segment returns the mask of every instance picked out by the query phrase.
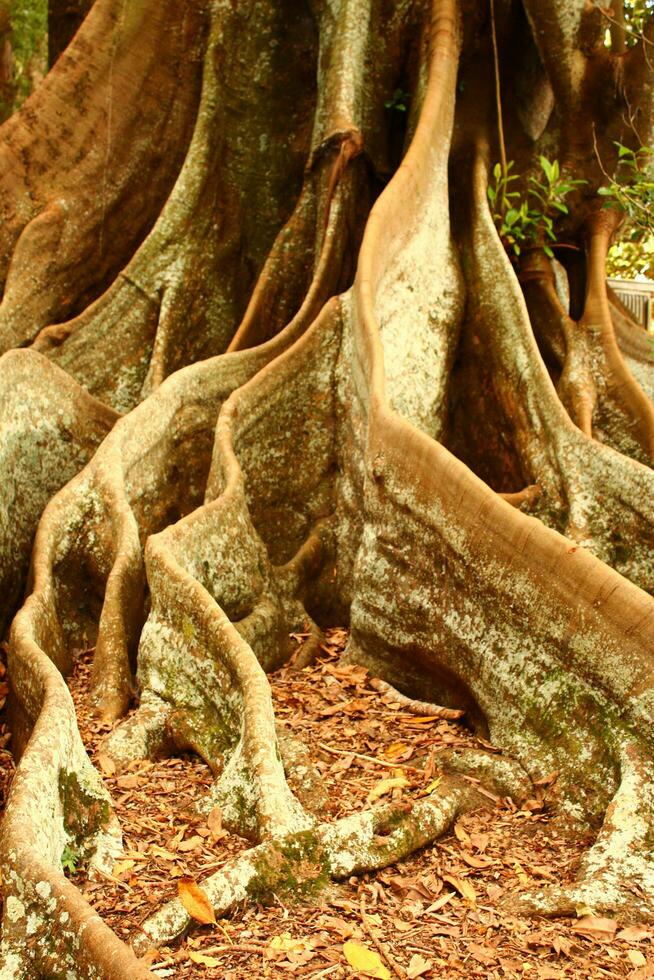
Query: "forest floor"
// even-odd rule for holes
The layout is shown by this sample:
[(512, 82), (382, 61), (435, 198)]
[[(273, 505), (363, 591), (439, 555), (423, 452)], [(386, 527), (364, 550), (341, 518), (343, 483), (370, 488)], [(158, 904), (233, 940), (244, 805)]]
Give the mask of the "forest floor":
[[(458, 819), (450, 835), (398, 865), (333, 886), (312, 900), (281, 894), (270, 906), (248, 905), (215, 925), (200, 925), (179, 944), (145, 954), (152, 972), (159, 977), (240, 979), (257, 977), (343, 980), (350, 977), (413, 978), (521, 977), (542, 980), (621, 978), (640, 980), (654, 977), (654, 927), (594, 917), (591, 910), (579, 910), (579, 918), (550, 921), (519, 918), (505, 909), (509, 896), (545, 883), (570, 881), (588, 840), (571, 840), (559, 833), (543, 785), (520, 810), (509, 800), (489, 797), (485, 807)], [(288, 666), (270, 675), (277, 716), (307, 747), (328, 791), (322, 819), (336, 819), (381, 798), (415, 798), (437, 789), (439, 749), (481, 745), (463, 724), (410, 714), (372, 689), (363, 668), (338, 664), (348, 634), (342, 628), (329, 631), (318, 662), (300, 671)], [(127, 940), (159, 905), (178, 894), (180, 878), (200, 882), (249, 844), (222, 829), (218, 813), (200, 818), (194, 805), (212, 783), (209, 768), (194, 755), (134, 764), (120, 775), (100, 746), (107, 729), (93, 717), (87, 696), (92, 652), (81, 654), (70, 682), (83, 739), (111, 794), (124, 832), (124, 851), (109, 877), (91, 879), (71, 860), (67, 873), (118, 935)], [(1, 792), (6, 792), (10, 767), (3, 743), (9, 735), (0, 727)]]

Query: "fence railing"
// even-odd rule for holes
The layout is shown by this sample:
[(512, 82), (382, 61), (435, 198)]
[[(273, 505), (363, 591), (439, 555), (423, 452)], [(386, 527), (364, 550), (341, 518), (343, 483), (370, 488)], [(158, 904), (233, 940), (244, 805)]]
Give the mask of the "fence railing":
[(654, 330), (654, 283), (645, 283), (634, 281), (609, 278), (608, 282), (621, 301), (629, 310), (635, 320), (648, 330)]

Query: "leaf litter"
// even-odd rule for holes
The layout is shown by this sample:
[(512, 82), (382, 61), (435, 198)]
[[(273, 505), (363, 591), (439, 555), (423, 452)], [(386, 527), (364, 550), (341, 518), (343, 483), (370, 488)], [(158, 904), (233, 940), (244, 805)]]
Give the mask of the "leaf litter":
[[(209, 768), (195, 754), (132, 764), (121, 774), (99, 747), (108, 729), (93, 715), (88, 697), (92, 650), (80, 654), (69, 682), (84, 743), (110, 791), (124, 834), (124, 850), (109, 876), (90, 878), (83, 867), (69, 876), (118, 935), (128, 941), (154, 909), (178, 894), (198, 925), (176, 945), (149, 951), (144, 958), (155, 977), (233, 979), (299, 977), (315, 980), (355, 977), (401, 978), (532, 978), (536, 980), (599, 980), (603, 978), (654, 979), (654, 926), (603, 918), (584, 908), (576, 919), (545, 920), (515, 916), (503, 910), (506, 897), (544, 883), (564, 883), (572, 879), (589, 838), (573, 840), (560, 832), (546, 801), (552, 777), (541, 781), (534, 798), (520, 809), (509, 799), (488, 798), (486, 807), (460, 817), (447, 836), (398, 865), (336, 883), (312, 900), (281, 895), (268, 906), (249, 904), (217, 922), (202, 889), (202, 881), (250, 844), (223, 829), (219, 809), (202, 818), (194, 808), (213, 782)], [(307, 748), (328, 789), (322, 819), (335, 820), (380, 799), (410, 800), (438, 790), (438, 752), (454, 748), (489, 748), (458, 721), (417, 716), (375, 691), (364, 668), (339, 662), (348, 637), (344, 628), (327, 631), (318, 662), (297, 671), (290, 664), (270, 676), (277, 717)], [(0, 802), (4, 803), (13, 771), (6, 720), (0, 713)], [(6, 697), (5, 665), (0, 659), (0, 702)]]

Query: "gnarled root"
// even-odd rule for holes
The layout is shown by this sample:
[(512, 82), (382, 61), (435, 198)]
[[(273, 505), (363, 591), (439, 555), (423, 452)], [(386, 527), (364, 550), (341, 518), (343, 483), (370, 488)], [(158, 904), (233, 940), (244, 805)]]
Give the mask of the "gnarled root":
[(624, 737), (619, 747), (620, 783), (607, 811), (596, 842), (583, 857), (575, 882), (565, 887), (549, 887), (533, 892), (526, 892), (511, 900), (511, 906), (517, 911), (550, 916), (578, 914), (580, 909), (587, 908), (598, 914), (612, 913), (617, 910), (621, 915), (642, 921), (654, 921), (654, 856), (652, 852), (652, 835), (654, 831), (654, 767), (649, 753), (643, 752), (642, 747)]
[[(445, 779), (437, 792), (413, 804), (391, 804), (364, 811), (330, 824), (322, 824), (299, 833), (274, 837), (229, 862), (223, 869), (204, 881), (202, 886), (217, 914), (224, 915), (244, 900), (258, 900), (289, 890), (312, 890), (331, 879), (344, 879), (353, 874), (382, 868), (399, 860), (445, 833), (458, 814), (479, 804), (480, 798), (471, 786), (453, 779)], [(143, 924), (144, 935), (136, 938), (132, 944), (137, 951), (175, 939), (188, 929), (192, 919), (178, 898), (169, 903)]]

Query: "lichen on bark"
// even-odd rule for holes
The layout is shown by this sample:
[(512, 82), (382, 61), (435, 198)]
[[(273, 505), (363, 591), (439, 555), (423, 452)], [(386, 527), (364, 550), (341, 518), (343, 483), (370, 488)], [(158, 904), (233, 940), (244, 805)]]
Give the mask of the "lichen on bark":
[[(200, 808), (220, 806), (226, 825), (253, 845), (202, 885), (219, 914), (277, 890), (302, 890), (398, 860), (444, 833), (458, 813), (479, 803), (468, 775), (519, 798), (555, 771), (554, 803), (568, 824), (599, 832), (574, 886), (522, 898), (537, 913), (563, 913), (578, 904), (654, 919), (652, 723), (652, 375), (645, 336), (605, 288), (602, 264), (617, 217), (597, 218), (598, 168), (587, 139), (600, 118), (599, 154), (608, 161), (612, 139), (625, 138), (623, 103), (648, 65), (636, 49), (621, 60), (602, 48), (597, 16), (580, 4), (525, 4), (527, 16), (498, 3), (498, 48), (522, 52), (501, 62), (502, 85), (515, 84), (516, 104), (505, 105), (505, 133), (524, 174), (542, 151), (588, 176), (559, 232), (577, 255), (555, 273), (568, 282), (569, 307), (545, 255), (526, 254), (516, 270), (505, 253), (487, 204), (486, 173), (496, 154), (493, 55), (485, 5), (455, 0), (346, 0), (162, 3), (97, 0), (79, 32), (31, 99), (0, 131), (0, 198), (6, 219), (0, 232), (0, 345), (9, 351), (0, 362), (1, 551), (4, 616), (11, 624), (9, 667), (18, 769), (3, 825), (4, 967), (7, 975), (148, 976), (147, 968), (94, 914), (59, 865), (65, 845), (103, 867), (121, 840), (101, 778), (86, 757), (64, 679), (80, 649), (94, 647), (92, 699), (105, 721), (117, 722), (103, 748), (117, 765), (191, 749), (210, 764), (215, 780)], [(407, 810), (389, 804), (323, 824), (307, 754), (276, 721), (267, 674), (290, 657), (289, 632), (307, 633), (316, 645), (326, 624), (349, 623), (348, 657), (409, 696), (457, 711), (501, 752), (448, 753), (439, 790)], [(191, 925), (181, 901), (157, 911), (133, 946), (174, 940)], [(57, 105), (80, 120), (70, 134)]]

